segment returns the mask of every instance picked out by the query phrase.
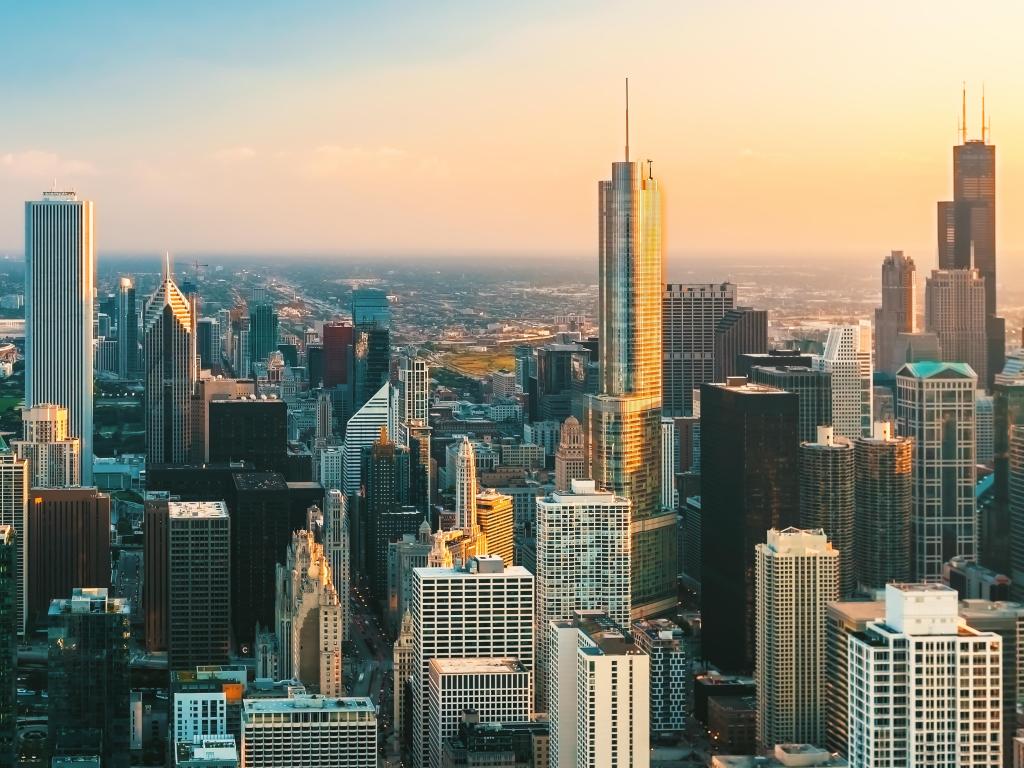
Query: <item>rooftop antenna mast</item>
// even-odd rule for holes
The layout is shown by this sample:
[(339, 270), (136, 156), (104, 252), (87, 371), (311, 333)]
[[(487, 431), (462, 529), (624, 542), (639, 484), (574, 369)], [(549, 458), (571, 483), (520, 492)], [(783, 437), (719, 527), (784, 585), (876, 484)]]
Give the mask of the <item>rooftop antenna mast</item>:
[(982, 132), (981, 137), (983, 145), (986, 140), (986, 125), (985, 102), (985, 87), (983, 82), (981, 105), (981, 118)]
[(628, 76), (625, 80), (625, 158), (626, 162), (629, 162), (629, 99)]
[(962, 82), (962, 108), (961, 131), (961, 136), (962, 144), (966, 144), (967, 140), (966, 102), (966, 86), (965, 82)]

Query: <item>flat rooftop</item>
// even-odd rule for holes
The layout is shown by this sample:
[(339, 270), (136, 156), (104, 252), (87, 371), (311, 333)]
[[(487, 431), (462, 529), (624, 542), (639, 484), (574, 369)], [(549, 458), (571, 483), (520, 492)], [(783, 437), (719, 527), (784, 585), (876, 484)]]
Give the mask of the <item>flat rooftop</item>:
[(205, 518), (209, 519), (224, 518), (229, 517), (227, 506), (224, 501), (196, 501), (192, 502), (170, 501), (168, 505), (168, 514), (170, 518), (187, 519), (198, 519)]
[(526, 667), (516, 658), (462, 658), (440, 659), (435, 658), (430, 660), (430, 666), (441, 674), (485, 674), (526, 672)]
[(376, 708), (369, 697), (355, 697), (339, 698), (316, 695), (299, 695), (289, 698), (243, 699), (243, 706), (246, 714), (265, 713), (290, 713), (310, 711), (338, 711), (376, 713)]

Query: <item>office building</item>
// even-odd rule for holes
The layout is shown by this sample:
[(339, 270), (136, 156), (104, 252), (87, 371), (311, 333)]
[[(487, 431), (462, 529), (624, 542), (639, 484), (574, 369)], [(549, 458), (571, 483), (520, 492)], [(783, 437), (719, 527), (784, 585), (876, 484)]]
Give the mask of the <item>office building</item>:
[(69, 489), (32, 489), (28, 505), (28, 621), (30, 627), (43, 628), (51, 601), (67, 595), (80, 584), (109, 587), (111, 570), (110, 496), (90, 487)]
[(701, 387), (702, 494), (701, 499), (701, 595), (705, 657), (724, 671), (751, 671), (754, 665), (755, 549), (769, 528), (785, 529), (799, 523), (798, 395), (735, 378), (726, 384), (706, 384)]
[(727, 312), (736, 306), (736, 285), (727, 282), (718, 284), (666, 284), (662, 296), (662, 346), (663, 386), (662, 407), (663, 415), (671, 417), (693, 415), (693, 390), (715, 380), (715, 328)]
[[(561, 422), (570, 415), (572, 410), (574, 371), (574, 357), (585, 349), (576, 343), (550, 343), (537, 347), (535, 361), (536, 377), (531, 380), (531, 385), (535, 385), (535, 398), (533, 387), (528, 391), (531, 420)], [(509, 397), (513, 395), (518, 382), (513, 373), (513, 390)]]
[(588, 397), (587, 414), (588, 445), (593, 479), (601, 487), (631, 501), (634, 526), (631, 573), (632, 607), (637, 615), (652, 615), (676, 606), (676, 581), (675, 512), (661, 509), (660, 444), (662, 378), (662, 321), (661, 302), (664, 285), (661, 190), (649, 164), (628, 161), (628, 145), (625, 161), (612, 163), (612, 178), (599, 183), (599, 394)]
[[(405, 732), (407, 723), (411, 723), (410, 699), (411, 681), (414, 670), (415, 653), (414, 655), (412, 615), (407, 609), (402, 617), (392, 649), (392, 669), (393, 721), (396, 731)], [(407, 751), (411, 745), (403, 737), (403, 746)]]
[[(464, 568), (434, 567), (418, 568), (414, 570), (412, 607), (414, 660), (412, 679), (413, 765), (420, 768), (430, 765), (429, 716), (429, 666), (431, 660), (488, 657), (517, 659), (532, 676), (534, 656), (534, 578), (522, 567), (505, 568), (499, 557), (477, 556), (469, 559)], [(475, 631), (466, 631), (467, 627), (475, 627)]]
[(742, 355), (768, 352), (767, 331), (767, 311), (754, 309), (750, 307), (735, 307), (727, 311), (717, 322), (714, 333), (714, 382), (724, 382), (731, 376), (737, 375), (738, 358)]
[[(800, 526), (810, 529), (822, 529), (828, 537), (831, 546), (838, 550), (840, 559), (839, 578), (839, 596), (847, 596), (853, 593), (856, 583), (854, 551), (855, 481), (855, 453), (853, 444), (848, 440), (834, 435), (833, 427), (818, 427), (817, 441), (801, 443), (800, 451)], [(809, 738), (789, 738), (788, 741), (803, 741), (822, 742)]]
[(814, 358), (814, 368), (831, 374), (832, 400), (832, 425), (837, 435), (851, 440), (860, 436), (870, 434), (873, 417), (873, 379), (871, 326), (868, 321), (862, 321), (857, 325), (834, 326), (830, 328), (823, 355)]
[(1001, 574), (963, 557), (956, 557), (943, 565), (942, 582), (956, 590), (961, 600), (1005, 601), (1010, 599), (1011, 583), (1008, 576)]
[(354, 397), (352, 407), (354, 412), (358, 411), (374, 394), (383, 385), (389, 383), (390, 371), (390, 331), (386, 322), (380, 320), (368, 321), (362, 323), (356, 322), (352, 351), (354, 380)]
[(456, 734), (466, 712), (474, 712), (484, 722), (504, 723), (527, 722), (530, 718), (532, 699), (531, 673), (519, 660), (511, 658), (459, 658), (455, 659), (431, 659), (429, 667), (429, 692), (428, 725), (431, 768), (444, 768), (442, 759), (444, 743)]
[(6, 444), (0, 437), (0, 524), (11, 527), (15, 535), (15, 561), (12, 576), (15, 580), (15, 588), (12, 596), (14, 613), (17, 617), (16, 630), (20, 636), (27, 631), (28, 613), (29, 554), (28, 545), (30, 532), (28, 512), (29, 474), (30, 467), (29, 462), (18, 457), (8, 449)]
[(341, 605), (341, 638), (343, 642), (349, 638), (350, 619), (349, 614), (349, 596), (351, 580), (351, 570), (350, 531), (348, 518), (347, 499), (338, 489), (330, 489), (325, 495), (323, 516), (324, 520), (323, 543), (324, 555), (330, 565), (333, 580)]
[(926, 281), (925, 330), (937, 336), (941, 361), (966, 363), (976, 372), (983, 387), (988, 380), (987, 376), (988, 352), (986, 342), (986, 291), (985, 280), (976, 269), (956, 269), (952, 270), (934, 270)]
[(274, 679), (298, 679), (309, 691), (337, 697), (342, 691), (342, 630), (343, 614), (340, 596), (333, 581), (333, 574), (323, 548), (317, 541), (312, 529), (293, 532), (285, 561), (277, 565), (275, 615), (278, 669)]
[[(575, 610), (602, 610), (621, 627), (629, 626), (631, 614), (630, 593), (631, 502), (608, 491), (598, 490), (594, 481), (573, 480), (568, 491), (555, 491), (536, 501), (536, 561), (537, 637), (543, 638), (550, 621), (569, 618)], [(548, 711), (547, 646), (539, 645), (537, 649), (538, 665), (538, 711)]]
[(391, 421), (390, 394), (391, 387), (389, 383), (384, 383), (348, 421), (343, 448), (343, 491), (351, 498), (359, 493), (361, 484), (362, 452), (378, 438), (382, 428), (386, 428), (389, 434), (395, 434)]
[(1011, 426), (1010, 431), (1008, 451), (1008, 507), (1010, 543), (1009, 555), (1012, 599), (1016, 601), (1024, 601), (1024, 426)]
[(739, 755), (717, 754), (712, 756), (710, 768), (789, 768), (797, 766), (801, 768), (848, 768), (848, 763), (844, 758), (836, 756), (829, 751), (811, 744), (790, 743), (777, 745), (765, 755)]
[(766, 542), (756, 546), (756, 616), (757, 646), (755, 672), (758, 699), (757, 738), (760, 751), (779, 743), (824, 743), (826, 714), (825, 684), (826, 672), (826, 606), (839, 597), (840, 573), (840, 553), (829, 542), (824, 531), (789, 528), (781, 531), (774, 529), (768, 530)]
[(975, 393), (977, 378), (973, 370), (965, 363), (907, 363), (897, 375), (897, 433), (914, 440), (912, 500), (914, 505), (912, 525), (914, 577), (919, 580), (939, 580), (943, 563), (958, 555), (976, 560), (978, 539), (975, 489)]
[(869, 622), (865, 631), (849, 637), (849, 765), (854, 768), (883, 765), (917, 765), (996, 766), (1002, 764), (1002, 642), (997, 633), (978, 631), (959, 618), (956, 592), (942, 584), (887, 584), (885, 590), (885, 618)]
[(271, 353), (277, 350), (279, 331), (279, 318), (267, 288), (263, 287), (253, 288), (251, 299), (249, 303), (249, 356), (250, 364), (265, 362)]
[(399, 357), (398, 379), (400, 392), (400, 404), (399, 421), (407, 424), (415, 420), (426, 423), (429, 416), (429, 387), (430, 381), (428, 364), (426, 359), (410, 354), (406, 354)]
[(93, 449), (93, 361), (95, 273), (93, 206), (91, 201), (79, 200), (74, 192), (44, 192), (42, 200), (25, 202), (25, 405), (29, 408), (39, 403), (52, 403), (68, 408), (70, 435), (81, 440), (81, 483), (91, 484)]
[(10, 525), (0, 523), (0, 768), (16, 768), (18, 759), (17, 718), (17, 636), (22, 630), (23, 618), (18, 606), (21, 573), (18, 569), (17, 556), (20, 550), (15, 529)]
[(479, 492), (476, 479), (476, 456), (472, 443), (464, 436), (458, 447), (455, 468), (455, 527), (467, 530), (472, 529), (476, 522), (476, 499)]
[(976, 460), (979, 465), (992, 467), (994, 462), (994, 396), (986, 395), (983, 390), (978, 390), (976, 400)]
[(475, 521), (481, 532), (486, 537), (488, 553), (502, 558), (503, 562), (509, 565), (514, 565), (514, 513), (512, 497), (501, 493), (492, 488), (487, 488), (477, 495), (475, 502)]
[(185, 464), (191, 457), (193, 423), (191, 409), (196, 377), (196, 354), (192, 307), (173, 279), (169, 258), (165, 261), (162, 281), (146, 302), (143, 311), (143, 336), (145, 371), (145, 387), (146, 451), (148, 464)]
[[(130, 277), (123, 277), (119, 279), (117, 299), (117, 334), (118, 374), (121, 379), (130, 379), (138, 375), (139, 367), (138, 361), (139, 331), (138, 315), (136, 307), (136, 295), (134, 283)], [(220, 354), (218, 349), (218, 360)]]
[(219, 356), (215, 355), (215, 349), (219, 350), (217, 343), (217, 319), (208, 317), (196, 319), (196, 352), (198, 357), (200, 369), (209, 369), (219, 362)]
[(167, 535), (168, 591), (167, 601), (168, 633), (168, 666), (170, 670), (191, 669), (197, 666), (227, 663), (229, 655), (229, 631), (231, 596), (229, 577), (231, 568), (230, 551), (230, 521), (227, 506), (223, 501), (193, 502), (172, 502), (168, 503)]
[(881, 274), (881, 307), (875, 309), (874, 322), (875, 369), (891, 377), (908, 361), (898, 353), (897, 340), (900, 333), (913, 334), (915, 330), (917, 308), (915, 287), (916, 267), (913, 259), (905, 256), (903, 252), (894, 250), (883, 260)]
[(911, 539), (913, 504), (913, 463), (914, 443), (912, 438), (894, 435), (891, 422), (875, 422), (872, 437), (861, 437), (854, 440), (855, 481), (854, 558), (857, 583), (860, 589), (868, 591), (883, 589), (888, 582), (907, 582), (911, 577)]
[(961, 122), (961, 143), (953, 147), (953, 200), (939, 202), (937, 211), (939, 268), (943, 270), (977, 270), (985, 285), (986, 343), (988, 354), (986, 368), (989, 378), (978, 380), (986, 388), (992, 385), (995, 374), (1002, 371), (1005, 354), (1005, 320), (997, 315), (996, 253), (995, 146), (988, 142), (982, 97), (981, 139), (967, 139), (966, 107)]
[(515, 394), (515, 373), (505, 369), (501, 369), (496, 371), (491, 372), (490, 377), (492, 398), (512, 398)]
[[(191, 406), (192, 422), (192, 452), (191, 461), (197, 464), (206, 464), (210, 462), (211, 429), (210, 420), (210, 406), (213, 401), (235, 400), (240, 401), (255, 398), (257, 382), (253, 379), (238, 379), (210, 376), (206, 371), (197, 379)], [(214, 441), (218, 446), (218, 452), (222, 452), (229, 445), (218, 438)], [(218, 425), (223, 424), (223, 418), (237, 412), (219, 412), (221, 416)], [(273, 439), (269, 433), (263, 433), (267, 438)], [(269, 424), (263, 426), (269, 427), (273, 424), (273, 420)], [(231, 449), (229, 453), (234, 453), (236, 449)], [(239, 418), (245, 413), (238, 413)]]
[(825, 371), (815, 370), (809, 367), (785, 366), (752, 366), (749, 371), (749, 380), (753, 383), (782, 389), (798, 395), (799, 415), (799, 438), (801, 442), (814, 442), (817, 438), (817, 430), (819, 426), (832, 424), (832, 400), (831, 375)]
[(830, 751), (845, 756), (848, 751), (848, 694), (850, 684), (848, 650), (849, 636), (865, 632), (868, 622), (883, 618), (885, 614), (884, 600), (842, 600), (829, 603), (826, 610), (824, 699), (825, 705), (825, 745)]
[(258, 398), (254, 395), (246, 397), (227, 399), (213, 399), (208, 404), (208, 421), (209, 463), (250, 462), (258, 471), (286, 473), (287, 469), (287, 405), (282, 400)]
[(239, 762), (237, 745), (234, 736), (214, 735), (208, 736), (195, 737), (193, 741), (176, 745), (175, 757), (175, 768), (238, 768)]
[(376, 707), (369, 698), (335, 698), (316, 695), (297, 695), (287, 698), (245, 699), (243, 703), (241, 741), (241, 764), (247, 768), (276, 768), (287, 765), (291, 768), (376, 768), (378, 747)]
[(560, 431), (559, 444), (555, 454), (555, 485), (557, 490), (568, 491), (572, 480), (585, 479), (589, 476), (583, 430), (578, 420), (571, 415), (563, 423)]
[(129, 685), (130, 609), (127, 600), (109, 597), (107, 588), (75, 588), (69, 591), (70, 599), (54, 599), (48, 609), (48, 720), (49, 742), (54, 753), (60, 754), (99, 732), (101, 764), (113, 768), (127, 768), (129, 764)]
[(688, 720), (692, 691), (691, 657), (682, 629), (668, 619), (649, 619), (635, 622), (632, 626), (632, 636), (636, 646), (650, 657), (650, 723), (652, 734), (680, 734), (685, 731)]
[(650, 765), (650, 657), (632, 642), (626, 634), (601, 611), (576, 611), (570, 618), (549, 622), (547, 633), (550, 690), (549, 711), (550, 744), (549, 761), (550, 768), (610, 768), (614, 766), (635, 766), (643, 768)]
[(475, 713), (465, 713), (457, 734), (446, 741), (442, 754), (443, 767), (490, 765), (517, 768), (545, 768), (549, 762), (549, 730), (547, 721), (539, 720), (516, 723), (483, 723)]
[(354, 377), (352, 373), (352, 351), (354, 343), (354, 327), (349, 323), (336, 322), (324, 324), (322, 333), (323, 385), (324, 389), (333, 389), (339, 387), (344, 387), (354, 384)]
[(677, 460), (676, 456), (677, 442), (675, 431), (675, 419), (663, 417), (661, 424), (661, 479), (660, 502), (663, 509), (676, 509), (677, 505), (676, 496), (676, 470)]
[(804, 368), (811, 367), (813, 362), (812, 355), (804, 353), (797, 349), (791, 348), (775, 348), (762, 353), (746, 353), (738, 356), (736, 375), (751, 378), (751, 370), (755, 367), (793, 367)]
[(50, 487), (63, 487), (80, 485), (81, 455), (81, 441), (69, 434), (67, 409), (56, 405), (42, 403), (22, 410), (23, 439), (10, 442), (19, 459), (28, 460), (29, 478), (29, 487), (35, 488)]
[(410, 608), (411, 602), (413, 569), (427, 566), (429, 556), (434, 546), (434, 538), (429, 521), (424, 519), (415, 535), (405, 534), (401, 539), (388, 544), (387, 559), (387, 575), (388, 586), (386, 616), (387, 627), (391, 635), (397, 635), (400, 622)]

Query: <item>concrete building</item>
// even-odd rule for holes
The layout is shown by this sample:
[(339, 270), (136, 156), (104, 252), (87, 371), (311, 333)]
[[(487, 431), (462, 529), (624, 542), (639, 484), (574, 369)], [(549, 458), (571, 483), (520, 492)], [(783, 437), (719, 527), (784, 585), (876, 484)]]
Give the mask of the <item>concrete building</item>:
[(442, 768), (444, 743), (458, 733), (459, 725), (467, 711), (475, 712), (484, 722), (509, 723), (529, 721), (532, 708), (531, 674), (518, 660), (507, 658), (461, 658), (457, 659), (434, 659), (430, 661), (428, 725), (431, 768)]
[(994, 396), (984, 394), (983, 390), (978, 390), (976, 400), (976, 463), (992, 468), (994, 461)]
[(378, 745), (376, 708), (370, 698), (336, 698), (317, 695), (297, 695), (289, 698), (247, 699), (243, 703), (241, 742), (241, 765), (247, 768), (276, 768), (287, 765), (293, 768), (376, 768)]
[(757, 646), (755, 670), (758, 701), (757, 738), (760, 750), (766, 750), (779, 743), (824, 743), (826, 714), (826, 654), (825, 633), (827, 604), (839, 598), (840, 554), (830, 543), (822, 529), (802, 530), (791, 528), (784, 530), (768, 530), (767, 542), (756, 546), (756, 610)]
[(589, 477), (588, 463), (585, 450), (583, 430), (578, 420), (570, 415), (561, 426), (559, 445), (555, 453), (555, 486), (557, 490), (565, 491), (569, 490), (571, 481), (575, 479), (585, 479)]
[[(813, 442), (803, 442), (800, 447), (800, 526), (807, 529), (822, 529), (840, 556), (839, 595), (847, 596), (853, 593), (856, 582), (854, 551), (855, 481), (855, 451), (850, 440), (836, 436), (832, 427), (823, 426), (817, 429), (817, 439)], [(821, 739), (808, 738), (789, 738), (788, 740), (821, 743)]]
[(897, 432), (914, 440), (913, 473), (913, 525), (912, 529), (914, 573), (917, 580), (939, 580), (943, 564), (959, 554), (975, 560), (978, 554), (978, 533), (975, 490), (975, 392), (978, 379), (973, 370), (965, 363), (907, 363), (897, 375)]
[(712, 756), (710, 768), (846, 768), (848, 764), (845, 758), (837, 756), (825, 749), (809, 744), (777, 744), (766, 756), (738, 755), (728, 755), (718, 754)]
[(692, 687), (691, 659), (682, 629), (667, 619), (648, 619), (635, 622), (632, 626), (632, 634), (635, 644), (650, 657), (650, 688), (651, 694), (650, 711), (651, 731), (656, 734), (678, 734), (685, 731), (688, 720)]
[(873, 416), (873, 377), (871, 323), (862, 320), (858, 325), (835, 326), (830, 329), (823, 354), (814, 358), (814, 369), (831, 373), (832, 403), (832, 422), (836, 435), (852, 440), (860, 436), (870, 434)]
[(465, 567), (427, 567), (414, 570), (412, 608), (414, 661), (412, 679), (413, 765), (422, 768), (430, 765), (429, 715), (429, 667), (431, 660), (482, 657), (516, 658), (532, 674), (534, 658), (534, 578), (528, 571), (520, 567), (505, 568), (499, 557), (479, 556), (470, 558)]
[(442, 768), (457, 768), (486, 765), (495, 768), (547, 768), (549, 761), (549, 724), (543, 720), (515, 723), (483, 723), (475, 713), (467, 713), (460, 724), (458, 733), (444, 743), (442, 758)]
[(875, 422), (872, 437), (861, 437), (854, 440), (855, 470), (854, 559), (857, 583), (862, 590), (881, 590), (890, 581), (905, 582), (911, 578), (911, 527), (913, 504), (913, 438), (894, 436), (891, 422)]
[(22, 410), (23, 439), (11, 441), (11, 445), (19, 458), (29, 462), (29, 488), (53, 487), (63, 487), (80, 485), (81, 456), (81, 441), (69, 434), (67, 409), (53, 404), (42, 403)]
[(230, 521), (226, 504), (222, 501), (204, 502), (168, 502), (167, 545), (168, 666), (170, 670), (191, 669), (201, 665), (224, 664), (229, 658), (231, 601), (230, 582)]
[(388, 572), (388, 595), (386, 613), (386, 621), (389, 632), (393, 635), (397, 634), (401, 620), (410, 608), (411, 602), (413, 572), (415, 568), (424, 567), (428, 565), (428, 557), (433, 547), (433, 534), (428, 521), (424, 519), (416, 536), (406, 535), (400, 540), (388, 544), (387, 564)]
[(925, 330), (937, 336), (942, 361), (968, 364), (975, 372), (982, 387), (988, 382), (987, 365), (986, 320), (986, 288), (984, 279), (977, 269), (934, 269), (926, 282)]
[(399, 357), (398, 381), (399, 385), (399, 409), (398, 422), (406, 424), (416, 420), (426, 424), (429, 416), (429, 367), (426, 359), (410, 354), (406, 354)]
[(961, 600), (1005, 601), (1010, 599), (1011, 582), (1008, 576), (998, 573), (964, 557), (956, 557), (943, 565), (942, 582), (956, 590)]
[(325, 493), (323, 543), (324, 556), (330, 565), (333, 582), (341, 604), (341, 636), (342, 642), (349, 639), (350, 631), (350, 603), (349, 598), (351, 583), (351, 561), (349, 526), (347, 507), (347, 498), (337, 489), (332, 488)]
[(602, 611), (575, 611), (571, 618), (550, 622), (547, 631), (549, 678), (550, 768), (608, 768), (625, 765), (643, 768), (650, 765), (650, 657), (639, 648)]
[(914, 334), (917, 314), (915, 285), (916, 269), (913, 259), (905, 256), (902, 251), (893, 251), (883, 261), (881, 275), (881, 307), (876, 309), (874, 319), (875, 369), (892, 377), (908, 361), (898, 354), (897, 340), (900, 333)]
[[(397, 732), (403, 733), (407, 722), (411, 721), (410, 702), (409, 694), (415, 669), (415, 655), (412, 616), (407, 610), (403, 615), (398, 633), (392, 649), (393, 723)], [(411, 745), (405, 744), (406, 750)]]
[(196, 737), (193, 741), (177, 745), (174, 756), (175, 762), (175, 768), (238, 768), (239, 764), (238, 749), (233, 736), (215, 735), (209, 736)]
[(853, 768), (883, 765), (914, 765), (999, 766), (1003, 760), (1002, 641), (998, 633), (978, 631), (958, 617), (957, 592), (940, 584), (887, 584), (885, 619), (869, 622), (865, 631), (849, 637), (849, 764)]
[(83, 484), (92, 482), (93, 434), (93, 360), (95, 284), (96, 267), (94, 249), (93, 202), (79, 199), (73, 191), (52, 191), (43, 194), (43, 200), (25, 202), (25, 404), (28, 409), (44, 402), (68, 408), (69, 434), (81, 440), (81, 465), (79, 476)]
[(864, 632), (869, 622), (885, 616), (885, 601), (851, 599), (829, 603), (827, 607), (825, 642), (826, 649), (825, 668), (825, 745), (828, 750), (846, 756), (848, 749), (849, 730), (848, 723), (849, 663), (848, 656), (849, 636)]
[[(536, 629), (538, 637), (543, 638), (550, 621), (570, 618), (575, 610), (602, 610), (619, 626), (628, 626), (631, 617), (630, 592), (630, 501), (607, 491), (598, 491), (593, 481), (573, 480), (569, 492), (556, 491), (536, 502), (537, 512)], [(538, 711), (548, 711), (547, 656), (549, 649), (545, 643), (537, 647), (538, 669)]]

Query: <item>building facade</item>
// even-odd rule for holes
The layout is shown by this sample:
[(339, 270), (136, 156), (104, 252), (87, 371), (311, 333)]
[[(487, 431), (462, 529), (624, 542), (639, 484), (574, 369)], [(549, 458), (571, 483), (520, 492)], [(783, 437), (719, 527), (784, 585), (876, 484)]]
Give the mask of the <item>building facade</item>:
[[(855, 450), (850, 440), (835, 436), (833, 427), (819, 427), (815, 442), (803, 442), (800, 447), (800, 526), (809, 529), (822, 529), (828, 537), (830, 544), (838, 550), (840, 559), (839, 580), (839, 596), (847, 596), (853, 593), (856, 583), (854, 548), (855, 526)], [(811, 739), (794, 739), (814, 743), (822, 743)]]
[(987, 380), (988, 353), (986, 339), (986, 287), (984, 279), (976, 269), (957, 269), (953, 270), (934, 270), (926, 281), (925, 330), (935, 334), (938, 340), (940, 356), (942, 361), (966, 363), (974, 370), (983, 386)]
[(823, 355), (814, 358), (814, 368), (831, 374), (832, 400), (832, 425), (837, 435), (851, 440), (860, 436), (870, 434), (873, 416), (873, 376), (871, 324), (867, 321), (862, 321), (857, 325), (834, 326), (830, 329)]
[(892, 377), (907, 360), (901, 359), (896, 340), (901, 333), (914, 333), (916, 324), (916, 268), (913, 259), (905, 256), (903, 252), (894, 250), (883, 260), (881, 274), (881, 307), (875, 309), (874, 319), (875, 369)]
[(18, 457), (28, 461), (29, 471), (29, 487), (35, 488), (48, 487), (63, 487), (80, 485), (81, 455), (81, 441), (69, 434), (67, 409), (57, 405), (41, 403), (22, 410), (23, 439), (12, 441), (11, 445)]

